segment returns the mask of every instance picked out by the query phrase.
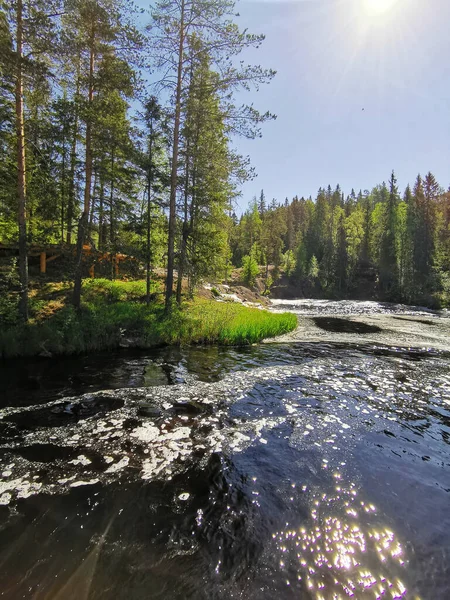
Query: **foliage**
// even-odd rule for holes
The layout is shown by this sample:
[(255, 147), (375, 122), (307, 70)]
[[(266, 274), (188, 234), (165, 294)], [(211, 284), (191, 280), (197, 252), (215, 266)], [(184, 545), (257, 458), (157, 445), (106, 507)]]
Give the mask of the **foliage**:
[(317, 259), (315, 255), (314, 254), (311, 258), (309, 265), (308, 273), (308, 277), (311, 282), (314, 283), (316, 282), (319, 276), (319, 264)]
[(216, 343), (227, 345), (245, 345), (257, 342), (262, 339), (291, 331), (298, 323), (293, 314), (274, 314), (263, 310), (248, 308), (238, 304), (197, 299), (186, 303), (180, 308), (175, 304), (168, 314), (164, 314), (164, 305), (160, 302), (153, 302), (148, 306), (141, 301), (146, 289), (146, 281), (128, 282), (115, 282), (99, 279), (90, 281), (83, 289), (82, 311), (77, 312), (69, 305), (60, 304), (59, 309), (51, 314), (47, 309), (56, 293), (67, 297), (68, 286), (50, 285), (42, 290), (39, 300), (35, 302), (36, 318), (27, 324), (17, 324), (11, 323), (0, 331), (0, 358), (53, 353), (64, 354), (87, 352), (117, 347), (131, 338), (133, 344), (143, 348), (165, 344)]
[[(20, 221), (22, 296), (28, 293), (26, 245), (73, 244), (77, 241), (76, 261), (64, 276), (75, 280), (74, 305), (79, 306), (82, 271), (81, 247), (84, 243), (111, 254), (129, 254), (145, 262), (149, 280), (155, 267), (166, 267), (173, 272), (175, 251), (178, 271), (188, 276), (191, 295), (202, 278), (227, 276), (230, 271), (230, 205), (238, 195), (238, 185), (253, 174), (247, 157), (238, 156), (230, 144), (235, 135), (259, 138), (261, 124), (275, 116), (235, 102), (235, 93), (241, 88), (248, 90), (270, 81), (275, 73), (258, 65), (252, 66), (234, 59), (242, 50), (259, 47), (265, 37), (241, 31), (233, 21), (236, 15), (232, 0), (183, 2), (161, 1), (151, 8), (148, 27), (142, 28), (142, 11), (126, 0), (33, 0), (22, 2), (0, 3), (0, 243), (18, 244)], [(151, 93), (143, 92), (150, 68), (153, 82)], [(26, 141), (24, 153), (18, 153), (17, 131)], [(175, 81), (176, 94), (167, 93)], [(20, 193), (20, 212), (17, 205), (17, 189)], [(17, 39), (23, 25), (23, 40)], [(116, 276), (111, 262), (111, 279)]]
[(295, 271), (296, 267), (296, 263), (295, 256), (293, 250), (287, 250), (283, 256), (283, 266), (285, 273), (289, 276)]
[(255, 256), (257, 253), (257, 249), (255, 245), (253, 245), (249, 255), (244, 256), (242, 260), (242, 274), (243, 280), (247, 285), (251, 286), (255, 284), (256, 278), (259, 273), (259, 268), (258, 263)]
[(446, 288), (450, 266), (450, 192), (444, 192), (430, 172), (422, 179), (419, 174), (412, 189), (408, 185), (402, 197), (399, 193), (395, 174), (391, 173), (389, 185), (383, 183), (368, 191), (353, 192), (345, 198), (339, 186), (320, 188), (315, 200), (295, 197), (280, 204), (273, 202), (267, 207), (263, 191), (258, 204), (255, 197), (239, 220), (235, 219), (230, 236), (231, 253), (236, 267), (245, 256), (245, 268), (249, 269), (249, 240), (252, 240), (253, 257), (259, 265), (266, 265), (266, 278), (269, 273), (268, 263), (275, 265), (270, 275), (276, 279), (278, 265), (290, 276), (291, 284), (298, 286), (298, 293), (311, 292), (329, 297), (346, 297), (357, 292), (359, 297), (375, 297), (387, 300), (409, 302), (433, 306), (444, 305), (448, 302)]
[[(266, 291), (283, 269), (293, 282), (329, 296), (345, 297), (358, 290), (384, 299), (432, 304), (447, 303), (450, 266), (450, 194), (444, 192), (431, 172), (418, 179), (400, 195), (394, 171), (388, 182), (345, 196), (339, 185), (320, 188), (315, 198), (267, 199), (262, 189), (239, 218), (233, 211), (241, 183), (254, 176), (248, 158), (237, 155), (233, 147), (234, 137), (258, 138), (261, 124), (275, 116), (236, 102), (236, 91), (256, 89), (275, 75), (273, 71), (235, 59), (242, 51), (259, 47), (265, 37), (238, 29), (233, 0), (159, 1), (151, 10), (150, 25), (142, 32), (137, 8), (126, 0), (34, 0), (22, 4), (15, 1), (0, 4), (0, 243), (16, 246), (20, 238), (20, 285), (3, 277), (0, 304), (1, 323), (15, 324), (17, 299), (28, 294), (26, 245), (78, 244), (77, 258), (81, 257), (82, 242), (106, 254), (110, 280), (116, 277), (113, 257), (125, 253), (147, 271), (148, 290), (137, 284), (86, 281), (82, 300), (90, 316), (79, 317), (107, 323), (107, 316), (99, 317), (98, 306), (111, 306), (112, 321), (119, 313), (118, 302), (139, 302), (146, 293), (160, 293), (153, 279), (157, 267), (166, 268), (167, 296), (171, 295), (174, 268), (178, 273), (177, 303), (181, 306), (186, 288), (191, 299), (200, 281), (228, 279), (232, 265), (243, 268), (243, 280), (253, 286), (264, 265)], [(82, 259), (67, 264), (60, 278), (81, 283)], [(44, 300), (30, 293), (30, 314), (36, 320)], [(144, 89), (149, 67), (153, 68), (151, 94)], [(19, 151), (22, 130), (25, 143), (24, 169)], [(23, 26), (23, 49), (18, 38), (20, 19)], [(67, 323), (73, 322), (74, 316), (67, 311)], [(24, 111), (18, 108), (23, 97)]]
[(5, 269), (4, 269), (2, 277), (0, 277), (0, 324), (1, 328), (8, 327), (16, 324), (18, 320), (18, 303), (17, 294), (13, 293), (19, 288), (19, 282), (16, 259), (12, 259)]

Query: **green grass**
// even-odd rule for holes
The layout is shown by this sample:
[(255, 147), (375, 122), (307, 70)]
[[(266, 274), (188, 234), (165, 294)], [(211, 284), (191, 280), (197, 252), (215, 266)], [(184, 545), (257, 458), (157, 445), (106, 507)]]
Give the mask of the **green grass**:
[(182, 343), (190, 340), (199, 343), (218, 343), (224, 345), (246, 345), (258, 342), (267, 337), (273, 337), (292, 330), (298, 325), (295, 315), (289, 313), (277, 314), (255, 308), (250, 308), (234, 303), (221, 303), (213, 301), (207, 301), (198, 299), (186, 307), (183, 313), (187, 328), (186, 337), (178, 340)]
[[(144, 303), (145, 281), (112, 281), (101, 279), (93, 279), (84, 283), (82, 298), (82, 310), (77, 313), (67, 300), (70, 289), (67, 285), (47, 284), (46, 288), (35, 291), (33, 302), (33, 319), (26, 325), (17, 324), (0, 329), (0, 357), (29, 356), (43, 354), (71, 354), (116, 348), (125, 342), (144, 348), (162, 345), (198, 344), (247, 345), (293, 330), (297, 324), (296, 316), (289, 313), (279, 314), (231, 303), (225, 303), (197, 298), (191, 302), (185, 302), (180, 310), (176, 305), (168, 316), (164, 314), (164, 308), (161, 301), (154, 301), (148, 306)], [(153, 293), (159, 288), (152, 288)]]
[[(83, 300), (87, 302), (94, 302), (98, 303), (101, 299), (111, 303), (125, 301), (138, 301), (143, 299), (146, 293), (146, 282), (142, 280), (136, 281), (113, 281), (106, 279), (92, 279), (86, 281), (83, 286)], [(155, 292), (155, 285), (152, 281), (151, 292)]]

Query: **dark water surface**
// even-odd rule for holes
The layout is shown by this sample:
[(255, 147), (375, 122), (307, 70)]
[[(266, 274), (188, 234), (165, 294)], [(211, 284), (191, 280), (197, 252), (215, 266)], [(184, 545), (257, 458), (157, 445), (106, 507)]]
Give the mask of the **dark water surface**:
[(263, 345), (245, 349), (200, 348), (118, 353), (58, 360), (9, 363), (0, 366), (0, 596), (6, 598), (61, 599), (256, 599), (409, 598), (450, 599), (450, 359), (448, 353), (361, 345), (296, 343)]

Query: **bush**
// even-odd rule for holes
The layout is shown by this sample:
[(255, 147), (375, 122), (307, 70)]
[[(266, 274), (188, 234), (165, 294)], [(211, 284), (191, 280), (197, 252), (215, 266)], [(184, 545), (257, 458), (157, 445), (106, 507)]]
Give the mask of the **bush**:
[(285, 254), (283, 256), (283, 265), (286, 275), (289, 276), (295, 271), (296, 265), (295, 256), (293, 251), (291, 250), (287, 250)]
[(242, 267), (243, 279), (246, 284), (251, 286), (255, 284), (256, 278), (259, 272), (259, 267), (257, 262), (251, 252), (251, 254), (243, 257), (242, 262)]
[(13, 258), (7, 265), (3, 275), (0, 279), (0, 323), (1, 327), (11, 327), (18, 323), (19, 318), (18, 309), (18, 298), (19, 280), (17, 268), (17, 259)]

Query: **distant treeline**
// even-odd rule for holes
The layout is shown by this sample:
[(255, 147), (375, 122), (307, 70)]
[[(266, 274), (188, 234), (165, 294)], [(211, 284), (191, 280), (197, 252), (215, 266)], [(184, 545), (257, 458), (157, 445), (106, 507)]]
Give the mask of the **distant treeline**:
[(244, 266), (244, 275), (250, 282), (257, 274), (256, 264), (274, 265), (275, 271), (283, 267), (291, 278), (293, 285), (314, 287), (330, 298), (350, 296), (360, 282), (361, 276), (370, 272), (374, 273), (376, 291), (379, 297), (389, 300), (424, 303), (430, 305), (447, 304), (450, 300), (450, 193), (439, 186), (433, 174), (429, 172), (423, 179), (419, 174), (412, 189), (409, 184), (403, 194), (399, 192), (394, 171), (388, 184), (382, 183), (370, 191), (352, 192), (346, 197), (339, 187), (320, 189), (315, 200), (296, 197), (280, 206), (275, 200), (267, 207), (263, 190), (259, 198), (255, 198), (239, 221), (236, 217), (231, 237), (232, 264)]

